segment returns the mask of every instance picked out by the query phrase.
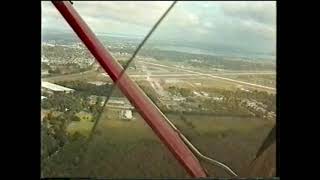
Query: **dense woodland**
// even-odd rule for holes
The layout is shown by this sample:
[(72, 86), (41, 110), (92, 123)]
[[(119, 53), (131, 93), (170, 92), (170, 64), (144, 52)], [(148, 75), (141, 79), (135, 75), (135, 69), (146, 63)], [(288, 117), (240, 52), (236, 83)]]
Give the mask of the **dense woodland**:
[(68, 47), (62, 46), (56, 45), (58, 46), (42, 46), (42, 54), (45, 55), (46, 58), (51, 59), (63, 59), (63, 60), (68, 62), (70, 60), (81, 57), (81, 58), (86, 59), (93, 59), (93, 57), (90, 52), (86, 49), (80, 48), (82, 49)]
[(117, 97), (121, 97), (123, 96), (120, 91), (116, 88), (115, 87), (112, 91), (112, 84), (97, 85), (89, 83), (82, 81), (76, 80), (78, 81), (61, 81), (57, 83), (57, 84), (74, 89), (75, 89), (77, 93), (87, 96), (90, 95), (103, 96), (107, 96), (111, 93), (113, 94), (111, 95)]

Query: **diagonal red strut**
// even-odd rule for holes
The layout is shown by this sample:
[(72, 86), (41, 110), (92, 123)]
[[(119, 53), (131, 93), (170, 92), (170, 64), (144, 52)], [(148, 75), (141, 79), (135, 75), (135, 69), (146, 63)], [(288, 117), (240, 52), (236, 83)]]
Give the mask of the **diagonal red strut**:
[(139, 113), (156, 134), (185, 169), (192, 177), (207, 177), (207, 176), (204, 170), (201, 166), (198, 160), (191, 151), (184, 143), (179, 136), (170, 126), (166, 121), (164, 116), (156, 106), (145, 94), (134, 81), (131, 80), (125, 72), (119, 81), (118, 80), (120, 74), (123, 69), (119, 63), (115, 60), (97, 38), (88, 26), (72, 6), (69, 1), (51, 1), (55, 6), (93, 55), (99, 63), (108, 74), (114, 82), (118, 81), (118, 87), (122, 92), (135, 107)]

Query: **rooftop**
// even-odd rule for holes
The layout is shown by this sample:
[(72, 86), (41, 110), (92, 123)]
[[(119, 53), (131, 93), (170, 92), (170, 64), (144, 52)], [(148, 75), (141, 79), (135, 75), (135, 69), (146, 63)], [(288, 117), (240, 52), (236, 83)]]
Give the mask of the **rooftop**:
[(42, 83), (41, 87), (52, 90), (53, 91), (61, 91), (70, 92), (75, 90), (73, 89), (72, 89), (65, 87), (55, 84), (48, 82), (42, 81), (41, 85)]
[(107, 82), (97, 81), (90, 81), (92, 82), (88, 82), (88, 83), (100, 86), (100, 85), (104, 85), (108, 83)]

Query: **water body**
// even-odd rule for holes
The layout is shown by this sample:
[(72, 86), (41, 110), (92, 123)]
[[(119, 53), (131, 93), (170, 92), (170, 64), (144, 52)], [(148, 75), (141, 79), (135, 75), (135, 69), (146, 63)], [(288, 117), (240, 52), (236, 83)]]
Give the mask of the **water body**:
[(164, 50), (181, 52), (188, 53), (197, 54), (208, 55), (219, 56), (234, 57), (248, 59), (257, 59), (255, 58), (263, 59), (267, 59), (274, 60), (275, 58), (275, 56), (268, 55), (264, 54), (246, 54), (242, 53), (225, 51), (219, 50), (220, 51), (213, 50), (209, 50), (192, 47), (176, 46), (168, 45), (165, 46), (155, 46), (156, 49)]
[(212, 55), (216, 56), (220, 54), (214, 53), (214, 52), (202, 49), (193, 48), (189, 47), (177, 46), (172, 46), (168, 45), (170, 46), (155, 46), (155, 48), (162, 50), (174, 51), (181, 52), (196, 54), (201, 54)]
[(101, 33), (103, 34), (96, 34), (99, 36), (113, 37), (117, 38), (121, 38), (136, 39), (140, 39), (144, 37), (140, 35), (131, 35), (117, 34), (105, 33)]
[[(221, 56), (238, 58), (249, 59), (258, 60), (256, 59), (269, 60), (275, 60), (276, 58), (275, 56), (259, 53), (261, 54), (255, 53), (250, 53), (242, 52), (234, 50), (222, 49), (216, 50), (209, 50), (202, 48), (193, 47), (189, 47), (177, 45), (172, 45), (165, 44), (161, 45), (156, 45), (153, 47), (157, 49), (164, 50), (173, 51), (186, 53), (199, 54), (217, 56)], [(42, 36), (42, 42), (54, 41), (58, 43), (62, 43), (70, 45), (71, 44), (78, 42), (80, 42), (79, 38), (74, 34), (57, 32), (58, 33), (49, 33)], [(144, 36), (142, 35), (130, 35), (124, 34), (104, 33), (100, 33), (96, 36), (104, 37), (124, 39), (129, 39), (136, 40), (137, 42), (141, 41)]]

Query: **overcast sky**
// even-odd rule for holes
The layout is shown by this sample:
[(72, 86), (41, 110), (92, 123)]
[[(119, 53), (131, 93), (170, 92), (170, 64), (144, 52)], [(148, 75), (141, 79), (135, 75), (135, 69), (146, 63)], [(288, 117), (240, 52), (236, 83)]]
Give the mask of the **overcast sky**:
[[(196, 1), (184, 1), (178, 2), (159, 27), (151, 38), (169, 39), (188, 40), (192, 42), (224, 47), (237, 48), (253, 52), (275, 52), (276, 42), (276, 3), (272, 1), (261, 2), (257, 1), (233, 1), (224, 2), (210, 1)], [(144, 36), (172, 2), (168, 1), (101, 1), (102, 2), (95, 1), (89, 2), (75, 1), (74, 6), (79, 13), (92, 29), (96, 33), (111, 33)], [(42, 2), (42, 32), (49, 32), (60, 31), (73, 32), (69, 26), (50, 2)]]

